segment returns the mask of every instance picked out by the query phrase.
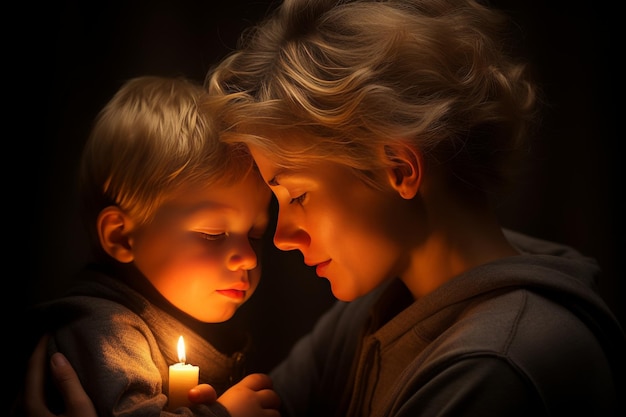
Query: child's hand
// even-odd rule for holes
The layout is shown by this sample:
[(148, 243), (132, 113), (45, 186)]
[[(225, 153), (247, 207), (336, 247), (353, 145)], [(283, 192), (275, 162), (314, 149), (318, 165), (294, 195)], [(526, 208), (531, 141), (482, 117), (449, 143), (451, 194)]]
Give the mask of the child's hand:
[(268, 375), (257, 373), (248, 375), (221, 395), (217, 400), (220, 403), (227, 409), (232, 417), (280, 417), (279, 408), (280, 404), (280, 400), (278, 396), (272, 389), (272, 382)]
[(214, 403), (217, 399), (217, 395), (215, 389), (211, 385), (207, 384), (200, 384), (190, 390), (188, 394), (188, 397), (191, 402), (195, 404), (209, 404)]

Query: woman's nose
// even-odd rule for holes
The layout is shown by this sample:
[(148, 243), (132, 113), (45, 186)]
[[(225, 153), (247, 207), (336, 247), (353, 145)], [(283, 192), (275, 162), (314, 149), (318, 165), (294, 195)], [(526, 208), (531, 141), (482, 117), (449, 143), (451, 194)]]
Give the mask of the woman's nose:
[(304, 229), (293, 222), (281, 217), (280, 212), (279, 213), (273, 240), (276, 247), (281, 250), (286, 251), (301, 249), (310, 244), (310, 236)]

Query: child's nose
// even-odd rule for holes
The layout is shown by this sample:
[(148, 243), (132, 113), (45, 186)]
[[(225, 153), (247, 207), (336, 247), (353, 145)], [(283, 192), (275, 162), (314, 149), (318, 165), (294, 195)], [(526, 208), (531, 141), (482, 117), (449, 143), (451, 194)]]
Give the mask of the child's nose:
[(257, 265), (257, 255), (247, 238), (245, 238), (238, 242), (230, 256), (229, 261), (229, 267), (234, 270), (244, 269), (245, 270), (249, 270), (254, 269)]

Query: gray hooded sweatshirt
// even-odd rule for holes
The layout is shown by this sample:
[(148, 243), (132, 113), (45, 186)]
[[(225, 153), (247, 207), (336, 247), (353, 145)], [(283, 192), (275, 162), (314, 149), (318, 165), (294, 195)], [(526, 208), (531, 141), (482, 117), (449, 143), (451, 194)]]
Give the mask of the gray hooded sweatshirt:
[(626, 415), (617, 403), (624, 397), (624, 358), (626, 354), (626, 338), (617, 320), (594, 289), (599, 270), (595, 261), (568, 247), (505, 230), (506, 237), (522, 254), (477, 267), (449, 281), (428, 295), (414, 301), (404, 285), (398, 280), (352, 302), (338, 302), (318, 322), (312, 332), (300, 340), (286, 359), (271, 374), (283, 404), (282, 417), (324, 416), (358, 417), (513, 416), (603, 416)]
[[(168, 378), (169, 365), (179, 362), (177, 344), (180, 335), (184, 336), (187, 362), (199, 367), (199, 383), (209, 383), (215, 387), (219, 395), (244, 376), (244, 351), (221, 352), (196, 330), (207, 323), (197, 322), (167, 303), (136, 270), (133, 282), (145, 282), (143, 286), (130, 286), (98, 267), (90, 266), (81, 272), (77, 285), (63, 298), (52, 300), (33, 309), (30, 317), (34, 340), (46, 332), (50, 333), (49, 352), (59, 351), (65, 354), (75, 369), (86, 391), (92, 400), (100, 417), (113, 416), (151, 417), (178, 416), (226, 417), (230, 415), (225, 408), (218, 403), (169, 410), (167, 406)], [(47, 390), (50, 407), (58, 413), (64, 404), (51, 384)]]

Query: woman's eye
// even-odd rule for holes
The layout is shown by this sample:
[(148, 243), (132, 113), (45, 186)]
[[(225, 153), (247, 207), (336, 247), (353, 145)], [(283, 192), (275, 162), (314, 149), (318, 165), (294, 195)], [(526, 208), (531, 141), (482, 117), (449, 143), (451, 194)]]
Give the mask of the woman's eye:
[(291, 204), (295, 203), (302, 204), (305, 199), (307, 195), (307, 193), (303, 193), (297, 197), (291, 199), (289, 203), (290, 204)]
[(225, 237), (226, 237), (226, 233), (211, 234), (207, 233), (199, 232), (200, 237), (206, 240), (212, 241), (216, 241)]

